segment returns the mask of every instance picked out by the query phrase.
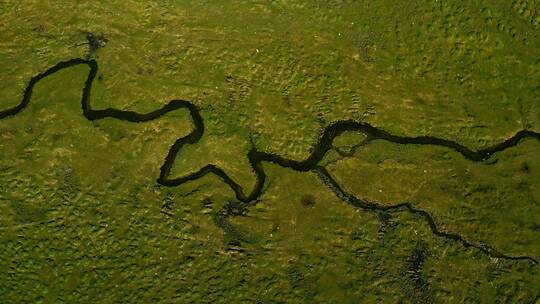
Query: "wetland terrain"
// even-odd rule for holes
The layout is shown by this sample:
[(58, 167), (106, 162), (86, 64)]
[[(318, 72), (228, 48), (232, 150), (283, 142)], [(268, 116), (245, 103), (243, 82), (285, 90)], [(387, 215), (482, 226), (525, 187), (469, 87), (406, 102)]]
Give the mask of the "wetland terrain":
[(0, 274), (0, 303), (540, 303), (540, 2), (532, 0), (474, 1), (239, 1), (221, 2), (187, 1), (143, 1), (68, 3), (0, 1)]

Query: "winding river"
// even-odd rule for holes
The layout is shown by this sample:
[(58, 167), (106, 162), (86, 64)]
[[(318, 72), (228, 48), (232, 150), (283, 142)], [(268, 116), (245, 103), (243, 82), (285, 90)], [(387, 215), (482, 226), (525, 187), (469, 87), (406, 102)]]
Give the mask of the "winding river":
[(492, 257), (513, 260), (526, 260), (540, 267), (538, 259), (531, 256), (513, 256), (502, 253), (488, 244), (471, 242), (459, 234), (441, 230), (429, 213), (407, 202), (389, 206), (360, 199), (345, 190), (320, 163), (328, 151), (332, 149), (332, 144), (335, 138), (347, 131), (362, 132), (367, 136), (367, 142), (374, 140), (383, 140), (398, 144), (411, 145), (431, 145), (449, 148), (459, 153), (471, 161), (480, 162), (489, 159), (493, 154), (517, 145), (525, 138), (540, 140), (540, 133), (528, 130), (519, 131), (515, 135), (496, 145), (479, 150), (472, 150), (456, 142), (431, 136), (408, 137), (394, 135), (366, 123), (350, 120), (337, 121), (326, 127), (306, 159), (299, 161), (286, 158), (279, 155), (258, 150), (254, 146), (246, 153), (252, 169), (256, 175), (256, 184), (248, 193), (222, 169), (212, 164), (208, 164), (197, 171), (184, 176), (170, 178), (171, 169), (183, 146), (197, 143), (204, 134), (204, 122), (198, 107), (190, 101), (182, 100), (172, 100), (159, 109), (145, 113), (109, 108), (96, 110), (91, 108), (90, 97), (93, 83), (98, 72), (97, 61), (77, 58), (61, 62), (31, 78), (24, 92), (21, 102), (12, 108), (0, 111), (0, 119), (4, 119), (23, 111), (30, 103), (34, 87), (39, 81), (61, 70), (80, 65), (87, 65), (90, 69), (82, 91), (81, 106), (84, 117), (91, 121), (110, 118), (139, 123), (154, 120), (170, 112), (183, 109), (189, 111), (194, 127), (191, 133), (176, 140), (169, 150), (160, 169), (160, 174), (156, 182), (164, 186), (173, 187), (198, 179), (210, 173), (218, 177), (234, 191), (237, 200), (246, 207), (256, 204), (263, 192), (266, 176), (262, 163), (269, 162), (297, 171), (315, 173), (328, 188), (340, 199), (357, 208), (378, 212), (402, 210), (419, 216), (425, 220), (434, 234), (441, 237), (459, 242), (466, 247), (473, 247)]

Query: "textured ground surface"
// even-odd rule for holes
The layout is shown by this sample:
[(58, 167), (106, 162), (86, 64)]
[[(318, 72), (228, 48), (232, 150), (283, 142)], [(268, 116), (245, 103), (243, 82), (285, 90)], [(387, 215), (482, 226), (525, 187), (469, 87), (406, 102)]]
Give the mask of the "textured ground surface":
[[(219, 210), (235, 196), (219, 179), (211, 176), (170, 189), (155, 183), (170, 144), (193, 129), (189, 114), (179, 111), (140, 125), (111, 119), (90, 122), (81, 115), (80, 97), (89, 69), (81, 66), (63, 70), (43, 80), (35, 87), (31, 105), (19, 114), (0, 121), (0, 303), (127, 303), (131, 302), (218, 303), (536, 303), (540, 296), (540, 267), (529, 262), (493, 258), (474, 248), (434, 235), (424, 219), (406, 212), (378, 213), (358, 210), (343, 202), (313, 173), (299, 173), (265, 162), (267, 182), (259, 203), (245, 215), (222, 221)], [(401, 136), (429, 135), (455, 141), (475, 150), (501, 142), (523, 129), (540, 132), (540, 2), (534, 0), (482, 1), (333, 1), (154, 1), (94, 1), (86, 4), (39, 1), (0, 1), (0, 110), (17, 105), (30, 78), (63, 60), (86, 57), (97, 60), (101, 69), (92, 90), (93, 108), (111, 107), (136, 111), (152, 111), (174, 98), (189, 99), (199, 106), (207, 129), (200, 142), (185, 149), (172, 170), (173, 176), (189, 173), (208, 163), (217, 164), (246, 189), (256, 183), (246, 155), (252, 141), (257, 149), (300, 160), (306, 158), (322, 129), (337, 120), (356, 119)], [(486, 243), (508, 255), (540, 258), (540, 142), (526, 139), (516, 146), (498, 153), (487, 162), (472, 162), (452, 150), (440, 147), (399, 145), (377, 140), (359, 148), (350, 158), (328, 153), (325, 166), (341, 185), (356, 196), (389, 205), (405, 201), (430, 213), (442, 230), (458, 233), (474, 243)], [(345, 133), (333, 143), (344, 151), (363, 140), (362, 135)], [(90, 50), (86, 32), (94, 33), (100, 48)]]

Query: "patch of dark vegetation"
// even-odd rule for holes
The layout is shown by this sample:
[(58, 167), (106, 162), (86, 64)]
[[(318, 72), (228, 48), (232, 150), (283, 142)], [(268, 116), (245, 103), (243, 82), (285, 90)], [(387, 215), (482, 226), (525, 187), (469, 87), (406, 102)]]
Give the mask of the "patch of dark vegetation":
[(365, 233), (362, 228), (355, 228), (351, 233), (351, 239), (354, 240), (362, 240), (364, 236)]
[(182, 193), (182, 197), (187, 197), (193, 194), (201, 191), (202, 189), (202, 187), (198, 186), (200, 187), (197, 187), (190, 191), (183, 194)]
[(315, 197), (312, 195), (305, 195), (301, 198), (301, 202), (302, 206), (307, 207), (314, 207), (316, 203)]
[(375, 61), (371, 54), (371, 52), (373, 48), (373, 44), (372, 40), (368, 37), (367, 37), (363, 39), (361, 39), (358, 43), (358, 52), (360, 57), (364, 62), (368, 63), (372, 63)]
[(242, 202), (238, 201), (228, 201), (222, 208), (219, 212), (222, 216), (226, 217), (235, 216), (244, 216), (247, 214), (248, 210), (248, 205)]
[(409, 269), (415, 272), (418, 272), (421, 268), (426, 259), (429, 255), (429, 252), (426, 243), (421, 241), (422, 242), (418, 242), (415, 248), (411, 254), (409, 258)]
[(41, 34), (45, 33), (46, 29), (44, 25), (41, 24), (37, 26), (33, 28), (32, 27), (32, 31), (33, 31), (39, 34), (39, 35), (43, 35)]
[(74, 175), (73, 169), (69, 164), (63, 163), (58, 167), (60, 177), (62, 182), (60, 188), (62, 194), (64, 199), (72, 198), (77, 195), (78, 189), (77, 184)]
[(175, 199), (174, 193), (170, 192), (169, 191), (163, 201), (162, 208), (163, 209), (172, 210), (172, 208), (174, 204), (174, 197)]
[(523, 162), (521, 165), (521, 170), (526, 173), (528, 173), (526, 174), (530, 173), (530, 167), (528, 163), (527, 162)]
[(86, 32), (86, 36), (88, 47), (88, 51), (85, 57), (87, 60), (93, 57), (93, 56), (98, 49), (103, 47), (107, 44), (108, 40), (104, 34), (95, 34), (90, 32)]
[[(37, 36), (46, 38), (51, 39), (55, 39), (55, 36), (54, 36), (47, 32), (47, 28), (45, 25), (41, 24), (40, 24), (31, 29), (31, 30), (37, 34)], [(1, 6), (1, 2), (0, 4)]]
[(310, 270), (308, 269), (310, 268), (302, 267), (299, 265), (291, 265), (286, 269), (286, 273), (287, 279), (290, 285), (294, 289), (299, 290), (304, 299), (310, 303), (312, 303), (313, 298), (318, 294), (312, 287), (312, 282), (306, 277), (305, 272)]
[(509, 272), (508, 268), (502, 263), (499, 263), (495, 262), (497, 263), (492, 263), (488, 264), (486, 271), (490, 280), (495, 280), (503, 274)]
[(422, 304), (434, 302), (434, 296), (429, 284), (422, 274), (422, 268), (426, 260), (430, 254), (426, 243), (420, 240), (416, 245), (407, 260), (407, 265), (403, 275), (406, 277), (406, 286), (403, 287), (407, 298), (413, 303)]
[(227, 75), (225, 80), (227, 87), (227, 104), (233, 109), (239, 104), (241, 104), (245, 102), (251, 90), (251, 87), (248, 80), (240, 78), (235, 77), (231, 75)]
[(300, 288), (305, 287), (305, 278), (303, 273), (299, 268), (294, 266), (291, 266), (286, 269), (286, 272), (287, 278), (291, 287), (296, 288)]
[(16, 222), (21, 224), (37, 222), (44, 222), (47, 218), (47, 214), (48, 210), (46, 208), (34, 205), (32, 202), (27, 201), (23, 202), (24, 201), (13, 200), (10, 205), (15, 212), (15, 218)]
[(378, 212), (377, 216), (380, 223), (380, 226), (378, 232), (378, 238), (381, 245), (382, 246), (386, 245), (385, 244), (385, 238), (387, 231), (395, 227), (395, 222), (393, 222), (392, 217), (390, 213), (385, 211), (381, 211), (383, 212)]
[[(533, 224), (532, 222), (530, 226), (529, 226), (532, 230), (540, 232), (540, 224), (535, 222)], [(536, 200), (535, 203), (537, 203)]]
[(485, 194), (487, 194), (495, 190), (495, 188), (493, 185), (489, 184), (479, 184), (476, 188), (472, 189), (472, 192), (480, 193)]
[(380, 38), (380, 34), (370, 30), (362, 36), (357, 38), (357, 44), (356, 42), (358, 54), (360, 59), (366, 63), (370, 63), (371, 64), (375, 62), (376, 56), (376, 52), (379, 50), (384, 50), (385, 48)]
[[(225, 239), (226, 243), (230, 246), (241, 246), (241, 242), (248, 242), (250, 241), (246, 233), (242, 231), (233, 225), (228, 219), (232, 216), (241, 216), (247, 213), (247, 205), (237, 201), (229, 201), (217, 212), (213, 214), (213, 221), (215, 225), (223, 230), (225, 234)], [(207, 201), (203, 204), (210, 204), (212, 203)]]
[(386, 227), (391, 225), (391, 222), (392, 218), (390, 213), (386, 212), (379, 212), (377, 215), (379, 222), (380, 220), (381, 226), (382, 226)]
[(530, 183), (527, 181), (521, 181), (517, 183), (516, 188), (521, 192), (528, 192), (531, 187)]
[(201, 231), (201, 227), (200, 226), (195, 224), (191, 224), (191, 226), (185, 231), (188, 233), (193, 235), (197, 234)]
[(212, 209), (213, 202), (210, 198), (206, 197), (208, 198), (203, 199), (201, 202), (202, 207), (205, 209)]

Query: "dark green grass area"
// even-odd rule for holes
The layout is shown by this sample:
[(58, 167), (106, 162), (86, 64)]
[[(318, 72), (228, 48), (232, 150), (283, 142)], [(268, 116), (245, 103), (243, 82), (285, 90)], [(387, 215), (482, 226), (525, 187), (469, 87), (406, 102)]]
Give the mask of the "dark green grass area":
[[(217, 178), (209, 176), (171, 189), (156, 183), (164, 159), (174, 141), (194, 128), (187, 112), (176, 111), (144, 124), (107, 119), (91, 122), (81, 115), (80, 95), (89, 69), (76, 66), (54, 74), (36, 84), (31, 104), (23, 112), (0, 121), (0, 303), (536, 303), (540, 295), (540, 267), (529, 262), (493, 258), (480, 251), (434, 235), (424, 219), (406, 212), (370, 212), (354, 208), (342, 201), (313, 173), (299, 173), (265, 162), (267, 180), (261, 200), (244, 215), (223, 219), (222, 208), (235, 199), (233, 192)], [(300, 160), (308, 156), (322, 129), (337, 120), (355, 119), (402, 136), (430, 135), (455, 141), (477, 150), (505, 140), (523, 129), (540, 132), (540, 2), (533, 0), (422, 1), (96, 1), (88, 2), (0, 1), (0, 110), (17, 105), (30, 78), (63, 60), (86, 57), (95, 59), (101, 68), (92, 89), (92, 106), (97, 109), (109, 107), (143, 112), (155, 110), (174, 98), (192, 100), (201, 110), (206, 129), (201, 142), (183, 149), (170, 174), (178, 177), (213, 162), (247, 190), (256, 183), (246, 155), (252, 144), (261, 150)], [(329, 151), (323, 165), (353, 195), (385, 205), (407, 202), (430, 213), (441, 229), (458, 234), (475, 243), (485, 243), (511, 256), (526, 255), (540, 260), (540, 142), (529, 138), (483, 162), (472, 162), (448, 148), (394, 144), (379, 140), (360, 146), (365, 136), (350, 132), (335, 139), (336, 150), (353, 152), (348, 158)], [(100, 47), (89, 52), (87, 32), (102, 38)]]

